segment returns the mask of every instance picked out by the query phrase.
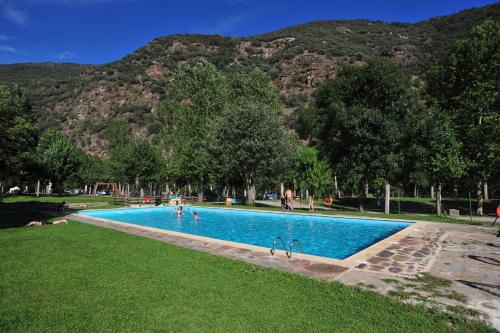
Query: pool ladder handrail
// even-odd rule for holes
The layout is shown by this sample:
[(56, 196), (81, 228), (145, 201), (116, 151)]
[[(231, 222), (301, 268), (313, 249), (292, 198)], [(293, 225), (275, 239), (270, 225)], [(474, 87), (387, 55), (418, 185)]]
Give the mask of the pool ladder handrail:
[(290, 259), (291, 259), (293, 250), (293, 245), (296, 244), (301, 254), (302, 253), (303, 253), (300, 241), (297, 239), (295, 239), (291, 241), (289, 245), (289, 251), (286, 252), (287, 257)]
[(274, 255), (276, 247), (276, 243), (279, 239), (282, 245), (283, 251), (286, 251), (286, 248), (284, 240), (283, 241), (282, 237), (278, 237), (273, 241), (273, 245), (271, 250), (270, 251), (271, 255)]

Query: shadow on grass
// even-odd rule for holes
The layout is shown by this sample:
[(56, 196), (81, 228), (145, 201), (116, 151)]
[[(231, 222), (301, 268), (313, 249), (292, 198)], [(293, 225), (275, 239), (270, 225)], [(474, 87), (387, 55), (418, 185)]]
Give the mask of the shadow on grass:
[[(0, 229), (20, 227), (31, 221), (39, 221), (46, 222), (55, 218), (63, 216), (58, 213), (58, 209), (59, 203), (33, 202), (3, 203), (0, 202)], [(68, 210), (64, 215), (72, 213), (74, 211)]]

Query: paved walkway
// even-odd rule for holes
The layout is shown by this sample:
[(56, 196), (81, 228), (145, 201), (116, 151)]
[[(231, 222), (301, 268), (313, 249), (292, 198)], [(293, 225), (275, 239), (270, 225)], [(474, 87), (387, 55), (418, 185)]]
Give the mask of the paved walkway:
[(421, 302), (423, 298), (431, 304), (436, 304), (446, 309), (453, 307), (457, 311), (467, 308), (479, 311), (478, 316), (487, 320), (500, 330), (500, 237), (496, 236), (498, 229), (489, 227), (426, 222), (418, 225), (407, 235), (367, 257), (350, 265), (338, 265), (301, 258), (288, 259), (283, 253), (273, 256), (267, 251), (247, 249), (158, 232), (153, 229), (142, 229), (130, 224), (105, 222), (78, 215), (70, 215), (69, 218), (82, 222), (155, 239), (191, 249), (203, 251), (250, 263), (291, 272), (326, 281), (339, 281), (347, 284), (361, 286), (411, 302)]

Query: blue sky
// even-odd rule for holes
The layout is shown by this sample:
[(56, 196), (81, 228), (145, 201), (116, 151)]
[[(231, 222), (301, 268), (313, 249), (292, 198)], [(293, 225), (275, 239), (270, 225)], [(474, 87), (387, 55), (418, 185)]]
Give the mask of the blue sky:
[(485, 0), (345, 0), (341, 1), (313, 0), (216, 0), (212, 1), (194, 0), (173, 1), (149, 0), (0, 0), (0, 63), (43, 61), (55, 61), (85, 63), (103, 63), (119, 59), (158, 36), (179, 33), (198, 33), (237, 36), (251, 35), (271, 31), (288, 26), (320, 19), (342, 19), (363, 18), (387, 21), (416, 22), (438, 15), (447, 15), (466, 8), (477, 7), (497, 2)]

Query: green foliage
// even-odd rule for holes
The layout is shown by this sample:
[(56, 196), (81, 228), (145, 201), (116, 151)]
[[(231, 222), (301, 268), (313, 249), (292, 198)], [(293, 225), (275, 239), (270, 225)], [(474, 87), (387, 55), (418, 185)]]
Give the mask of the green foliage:
[(76, 177), (80, 163), (79, 154), (75, 147), (59, 132), (56, 130), (47, 130), (40, 138), (36, 151), (38, 161), (45, 171), (48, 179), (52, 181), (56, 189), (62, 192), (64, 182), (71, 177)]
[(104, 137), (107, 141), (107, 149), (108, 153), (112, 156), (118, 153), (133, 141), (133, 138), (130, 134), (130, 127), (128, 123), (122, 120), (116, 120), (111, 123), (104, 133)]
[(320, 196), (325, 193), (328, 186), (332, 184), (332, 173), (327, 163), (319, 159), (316, 149), (308, 147), (302, 147), (297, 150), (297, 156), (295, 168), (295, 177), (301, 190), (302, 191), (309, 190), (310, 195)]
[(369, 62), (367, 66), (348, 66), (340, 72), (336, 78), (318, 89), (315, 98), (316, 115), (314, 120), (309, 110), (309, 123), (316, 126), (312, 131), (313, 141), (318, 147), (323, 156), (327, 158), (338, 174), (343, 176), (345, 181), (357, 187), (364, 183), (381, 178), (391, 182), (396, 180), (400, 174), (402, 167), (402, 151), (401, 142), (404, 135), (402, 121), (406, 114), (412, 99), (409, 80), (399, 67), (386, 60), (377, 60)]
[(229, 185), (244, 185), (250, 188), (259, 182), (265, 182), (270, 178), (277, 177), (289, 167), (288, 161), (293, 154), (291, 140), (284, 127), (277, 112), (268, 105), (254, 100), (241, 100), (236, 103), (229, 103), (224, 109), (221, 115), (217, 117), (211, 130), (210, 142), (211, 152), (221, 175), (221, 181)]
[(433, 67), (427, 75), (428, 84), (427, 91), (450, 118), (457, 137), (460, 141), (462, 147), (460, 151), (464, 157), (467, 165), (468, 173), (474, 183), (491, 178), (491, 172), (500, 168), (500, 141), (498, 140), (500, 133), (500, 23), (488, 20), (481, 25), (473, 29), (470, 38), (459, 41), (455, 44), (444, 62)]
[(17, 88), (11, 89), (5, 86), (0, 86), (0, 177), (15, 176), (21, 175), (29, 171), (34, 171), (32, 167), (33, 153), (33, 149), (36, 144), (37, 134), (34, 123), (35, 119), (29, 102), (25, 93), (21, 90)]
[(79, 180), (85, 184), (94, 184), (99, 181), (100, 182), (110, 182), (114, 181), (113, 172), (113, 165), (111, 161), (107, 159), (101, 158), (97, 156), (83, 154), (80, 158), (80, 162), (78, 176)]
[(187, 65), (175, 73), (170, 79), (172, 90), (172, 99), (161, 103), (158, 109), (158, 118), (161, 136), (170, 159), (169, 168), (171, 175), (182, 182), (205, 181), (211, 178), (211, 171), (209, 163), (210, 157), (207, 151), (207, 138), (210, 120), (220, 112), (229, 98), (230, 92), (229, 85), (226, 77), (211, 64), (205, 61), (200, 61), (195, 63)]

